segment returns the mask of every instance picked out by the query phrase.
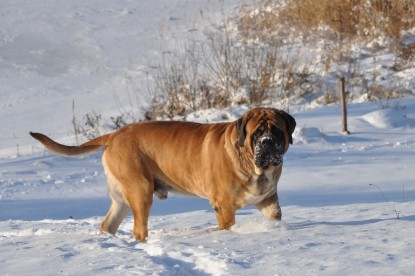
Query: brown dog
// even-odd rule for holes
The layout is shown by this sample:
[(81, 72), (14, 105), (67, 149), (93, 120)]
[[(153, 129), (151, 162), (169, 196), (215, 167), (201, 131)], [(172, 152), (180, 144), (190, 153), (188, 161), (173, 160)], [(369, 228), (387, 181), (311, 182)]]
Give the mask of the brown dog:
[(133, 235), (137, 240), (144, 241), (148, 235), (147, 225), (154, 194), (161, 199), (166, 199), (169, 191), (196, 196), (208, 199), (215, 212), (220, 229), (229, 229), (235, 222), (235, 214), (236, 210), (247, 205), (255, 205), (267, 217), (274, 220), (281, 220), (281, 210), (278, 202), (277, 185), (282, 170), (283, 156), (292, 142), (292, 134), (296, 125), (295, 119), (284, 111), (270, 108), (256, 108), (247, 112), (238, 121), (227, 123), (205, 124), (171, 121), (153, 121), (130, 124), (112, 133), (99, 137), (79, 146), (60, 145), (41, 133), (29, 133), (52, 152), (67, 156), (87, 154), (102, 149), (104, 150), (102, 161), (108, 180), (109, 192), (112, 202), (109, 210), (100, 227), (100, 231), (115, 234), (120, 224), (131, 208), (134, 219)]

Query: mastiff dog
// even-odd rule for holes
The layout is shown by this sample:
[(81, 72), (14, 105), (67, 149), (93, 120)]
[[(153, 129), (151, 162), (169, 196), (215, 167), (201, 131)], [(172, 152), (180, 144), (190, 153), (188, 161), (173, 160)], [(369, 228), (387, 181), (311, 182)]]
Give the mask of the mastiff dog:
[(244, 113), (242, 117), (233, 122), (207, 124), (173, 121), (149, 121), (130, 124), (116, 131), (94, 139), (78, 146), (62, 145), (39, 133), (30, 133), (33, 137), (41, 142), (47, 149), (56, 154), (67, 156), (85, 155), (103, 149), (102, 163), (108, 180), (108, 187), (111, 203), (109, 210), (100, 226), (100, 232), (115, 234), (119, 226), (131, 209), (134, 221), (133, 234), (136, 240), (145, 241), (148, 236), (148, 220), (153, 200), (153, 194), (160, 199), (166, 199), (169, 191), (208, 199), (216, 215), (219, 229), (229, 229), (235, 224), (235, 211), (247, 205), (255, 205), (268, 219), (281, 220), (281, 211), (278, 200), (277, 185), (282, 171), (283, 157), (292, 141), (292, 135), (296, 125), (295, 119), (284, 111), (271, 108), (255, 108)]

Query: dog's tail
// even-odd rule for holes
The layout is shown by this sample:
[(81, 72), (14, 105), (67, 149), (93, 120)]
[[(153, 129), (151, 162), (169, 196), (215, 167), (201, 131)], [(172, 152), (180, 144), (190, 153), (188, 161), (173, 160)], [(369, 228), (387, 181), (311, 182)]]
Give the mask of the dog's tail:
[(60, 144), (54, 141), (45, 135), (40, 133), (36, 133), (30, 132), (31, 136), (36, 139), (40, 142), (50, 151), (56, 154), (66, 156), (76, 156), (89, 154), (99, 150), (104, 149), (107, 143), (110, 134), (104, 135), (89, 141), (85, 143), (78, 146), (69, 146)]

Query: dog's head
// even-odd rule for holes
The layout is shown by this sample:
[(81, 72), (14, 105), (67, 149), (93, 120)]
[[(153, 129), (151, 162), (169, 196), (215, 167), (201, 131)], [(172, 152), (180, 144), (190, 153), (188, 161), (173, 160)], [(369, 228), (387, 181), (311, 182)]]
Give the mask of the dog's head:
[(238, 141), (238, 146), (248, 152), (251, 157), (256, 172), (260, 173), (271, 167), (277, 167), (283, 164), (283, 154), (288, 150), (289, 144), (293, 143), (292, 137), (296, 124), (295, 119), (290, 115), (284, 111), (271, 108), (256, 108), (245, 113), (241, 118), (236, 121), (236, 128), (239, 136)]

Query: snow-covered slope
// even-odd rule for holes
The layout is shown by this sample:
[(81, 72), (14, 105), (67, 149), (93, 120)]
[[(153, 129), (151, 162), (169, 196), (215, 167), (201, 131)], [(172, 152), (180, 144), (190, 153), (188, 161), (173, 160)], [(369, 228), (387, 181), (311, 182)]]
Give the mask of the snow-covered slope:
[(168, 1), (164, 0), (142, 1), (82, 1), (78, 0), (61, 2), (52, 1), (6, 0), (0, 3), (0, 122), (0, 157), (18, 153), (28, 153), (37, 150), (27, 145), (33, 145), (31, 137), (26, 134), (31, 130), (43, 131), (57, 137), (65, 137), (74, 133), (72, 125), (74, 102), (76, 118), (81, 121), (84, 114), (94, 111), (107, 117), (114, 116), (126, 111), (136, 112), (148, 97), (142, 92), (151, 71), (162, 62), (163, 57), (181, 48), (190, 38), (200, 36), (204, 32), (221, 24), (226, 14), (230, 14), (245, 1)]
[[(375, 104), (358, 104), (349, 106), (351, 136), (339, 133), (339, 111), (337, 106), (294, 114), (298, 124), (293, 143), (285, 159), (285, 168), (279, 186), (279, 191), (284, 220), (277, 224), (266, 220), (256, 209), (248, 208), (237, 212), (237, 224), (229, 231), (216, 231), (215, 215), (205, 199), (172, 197), (166, 201), (155, 201), (150, 220), (150, 236), (147, 243), (141, 244), (134, 241), (131, 235), (132, 217), (128, 215), (116, 237), (98, 234), (99, 224), (106, 212), (109, 203), (106, 193), (105, 179), (98, 154), (80, 159), (71, 159), (53, 156), (48, 154), (1, 160), (0, 203), (0, 255), (1, 271), (11, 274), (87, 274), (218, 275), (251, 275), (256, 272), (265, 275), (315, 275), (341, 273), (347, 275), (365, 274), (388, 275), (409, 275), (415, 268), (413, 261), (415, 241), (412, 229), (415, 225), (415, 190), (412, 166), (415, 153), (414, 119), (415, 98), (401, 99), (399, 106), (381, 109)], [(389, 122), (400, 122), (398, 127), (382, 127)]]
[[(411, 275), (415, 270), (413, 259), (415, 255), (415, 176), (413, 170), (415, 151), (415, 98), (410, 96), (392, 101), (352, 104), (348, 106), (350, 135), (341, 135), (340, 108), (336, 105), (305, 111), (301, 108), (292, 108), (291, 112), (298, 122), (293, 143), (287, 154), (279, 187), (283, 221), (277, 224), (266, 220), (257, 210), (251, 207), (238, 211), (236, 224), (231, 231), (217, 231), (214, 213), (206, 200), (173, 196), (166, 201), (155, 200), (149, 225), (150, 236), (147, 243), (136, 243), (131, 236), (132, 216), (127, 216), (116, 236), (100, 235), (97, 230), (109, 206), (106, 184), (99, 153), (82, 158), (69, 159), (48, 154), (26, 134), (31, 130), (41, 131), (68, 143), (74, 143), (71, 126), (73, 99), (77, 117), (94, 110), (107, 116), (115, 115), (124, 104), (129, 105), (127, 90), (135, 88), (164, 52), (177, 49), (180, 39), (218, 23), (224, 13), (235, 11), (238, 1), (118, 1), (22, 1), (2, 1), (0, 11), (0, 175), (0, 275), (7, 275), (233, 275)], [(226, 118), (233, 120), (242, 114), (246, 107), (236, 107), (225, 110), (208, 110), (189, 115), (189, 119), (204, 122), (215, 122)]]

